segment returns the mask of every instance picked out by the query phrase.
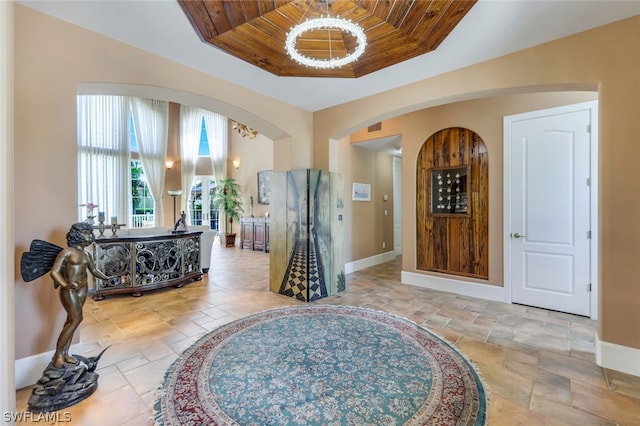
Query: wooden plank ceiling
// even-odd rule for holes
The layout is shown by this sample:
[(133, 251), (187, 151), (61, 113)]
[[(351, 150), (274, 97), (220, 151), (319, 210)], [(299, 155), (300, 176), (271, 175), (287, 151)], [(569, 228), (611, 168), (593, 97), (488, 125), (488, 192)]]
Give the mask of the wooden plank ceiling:
[[(298, 77), (326, 77), (357, 78), (426, 53), (436, 49), (478, 0), (228, 0), (177, 0), (201, 39), (247, 62), (279, 76)], [(317, 69), (298, 64), (287, 55), (284, 46), (287, 34), (293, 26), (307, 19), (327, 14), (353, 21), (362, 27), (367, 37), (365, 53), (355, 62), (336, 69)], [(309, 57), (320, 59), (345, 56), (354, 50), (356, 41), (350, 34), (334, 30), (316, 30), (305, 33), (299, 38), (296, 46), (299, 52)]]

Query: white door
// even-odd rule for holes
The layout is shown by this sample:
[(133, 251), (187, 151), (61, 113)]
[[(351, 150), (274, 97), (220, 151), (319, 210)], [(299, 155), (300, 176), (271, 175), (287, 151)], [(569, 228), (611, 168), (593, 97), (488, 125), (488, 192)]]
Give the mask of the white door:
[(512, 302), (587, 316), (591, 316), (590, 205), (590, 181), (591, 109), (582, 104), (573, 110), (567, 107), (530, 113), (520, 118), (512, 116), (508, 126), (505, 118), (505, 153), (511, 152), (505, 167), (510, 167), (510, 193), (505, 195), (509, 201), (509, 214), (505, 213), (505, 253), (510, 259), (510, 277), (505, 277), (505, 283), (510, 280)]
[(403, 222), (402, 217), (402, 159), (394, 156), (393, 159), (393, 198), (394, 202), (393, 206), (394, 236), (394, 251), (396, 256), (402, 255), (402, 246), (403, 242), (402, 233)]
[(211, 217), (211, 190), (215, 186), (213, 176), (195, 176), (193, 184), (188, 198), (189, 224), (194, 225), (210, 225)]

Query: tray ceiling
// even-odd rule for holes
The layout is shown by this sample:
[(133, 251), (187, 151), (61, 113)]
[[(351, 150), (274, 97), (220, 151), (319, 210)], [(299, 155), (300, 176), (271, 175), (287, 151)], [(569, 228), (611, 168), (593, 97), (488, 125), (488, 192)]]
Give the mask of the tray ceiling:
[[(279, 76), (296, 77), (327, 77), (356, 78), (424, 54), (436, 49), (478, 0), (445, 0), (441, 1), (407, 0), (284, 0), (246, 1), (178, 0), (201, 40), (253, 65)], [(293, 26), (307, 19), (327, 15), (349, 20), (360, 25), (366, 33), (367, 44), (364, 54), (355, 62), (336, 69), (317, 69), (298, 64), (287, 55), (284, 46), (287, 34)], [(309, 31), (298, 39), (297, 50), (304, 55), (316, 59), (342, 58), (355, 50), (355, 40), (350, 34), (333, 29)]]
[[(640, 14), (640, 1), (612, 0), (534, 1), (511, 0), (507, 1), (478, 0), (436, 49), (356, 78), (289, 77), (277, 75), (201, 40), (178, 0), (156, 1), (120, 1), (106, 0), (62, 1), (16, 0), (16, 11), (22, 5), (90, 30), (167, 59), (229, 82), (235, 90), (250, 90), (309, 111), (316, 111), (389, 90), (534, 46), (592, 28)], [(393, 0), (381, 0), (365, 2), (350, 0), (357, 7), (366, 11), (373, 3), (391, 7)], [(273, 3), (272, 12), (292, 1), (255, 0), (260, 8)], [(437, 3), (437, 0), (406, 0), (406, 4)], [(210, 5), (225, 5), (220, 1), (208, 1)], [(228, 25), (240, 26), (238, 21)], [(264, 9), (259, 16), (269, 13)]]

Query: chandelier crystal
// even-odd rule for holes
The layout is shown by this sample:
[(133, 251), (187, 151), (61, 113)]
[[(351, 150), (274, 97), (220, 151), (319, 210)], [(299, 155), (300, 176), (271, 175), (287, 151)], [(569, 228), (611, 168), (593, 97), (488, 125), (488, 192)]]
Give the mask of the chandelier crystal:
[[(326, 16), (317, 18), (309, 19), (293, 27), (287, 35), (285, 43), (285, 47), (288, 54), (292, 59), (301, 64), (306, 66), (324, 69), (338, 68), (355, 61), (364, 53), (366, 44), (366, 37), (363, 29), (359, 25), (348, 20), (337, 17)], [(348, 32), (356, 38), (357, 42), (357, 46), (353, 52), (343, 57), (324, 59), (311, 58), (300, 53), (296, 48), (296, 43), (299, 37), (306, 32), (317, 29), (337, 29), (343, 32)]]

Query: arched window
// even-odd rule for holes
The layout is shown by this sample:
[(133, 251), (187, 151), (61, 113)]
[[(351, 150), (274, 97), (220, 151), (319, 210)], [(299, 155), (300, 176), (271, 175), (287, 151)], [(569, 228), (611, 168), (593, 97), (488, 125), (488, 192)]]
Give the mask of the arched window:
[(158, 202), (153, 195), (153, 187), (158, 194), (164, 193), (167, 128), (168, 122), (167, 103), (162, 101), (107, 95), (82, 95), (77, 97), (78, 109), (78, 178), (79, 219), (83, 221), (85, 213), (80, 206), (87, 203), (98, 204), (97, 210), (104, 213), (104, 217), (117, 217), (119, 223), (124, 223), (130, 227), (154, 226), (163, 216), (157, 217), (156, 211)]

